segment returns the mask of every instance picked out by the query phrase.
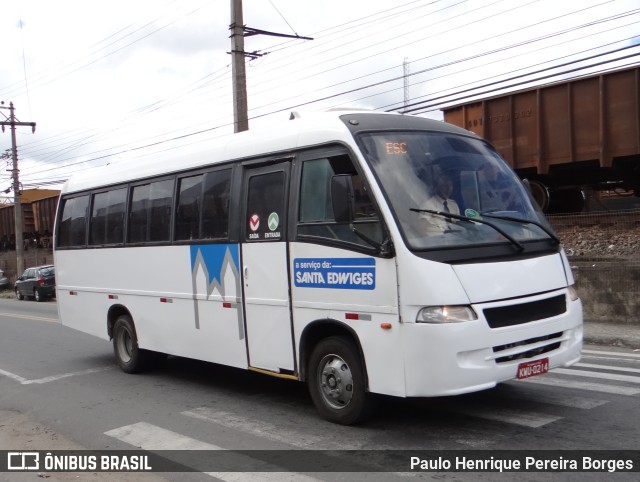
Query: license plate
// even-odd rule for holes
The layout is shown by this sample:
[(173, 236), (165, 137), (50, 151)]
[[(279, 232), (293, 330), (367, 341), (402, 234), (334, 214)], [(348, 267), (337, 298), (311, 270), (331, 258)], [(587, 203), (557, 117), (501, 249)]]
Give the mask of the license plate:
[(549, 361), (548, 357), (543, 359), (537, 360), (519, 364), (517, 374), (517, 379), (523, 379), (547, 373), (549, 368)]

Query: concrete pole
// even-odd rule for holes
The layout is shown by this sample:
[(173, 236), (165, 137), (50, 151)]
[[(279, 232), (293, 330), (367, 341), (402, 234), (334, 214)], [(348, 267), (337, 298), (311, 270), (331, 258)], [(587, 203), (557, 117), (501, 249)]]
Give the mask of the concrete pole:
[(17, 259), (16, 277), (21, 276), (24, 270), (23, 247), (23, 222), (20, 195), (19, 175), (17, 149), (15, 119), (13, 113), (13, 103), (10, 103), (12, 125), (10, 126), (11, 132), (12, 147), (13, 177), (14, 206), (15, 226), (16, 259)]
[[(8, 121), (4, 121), (0, 122), (3, 132), (6, 125), (11, 128), (12, 154), (13, 167), (12, 171), (14, 198), (15, 230), (16, 255), (17, 263), (16, 276), (19, 277), (24, 270), (23, 247), (23, 221), (20, 197), (20, 189), (17, 148), (16, 133), (16, 126), (30, 126), (35, 133), (36, 122), (20, 122), (15, 119), (14, 104), (10, 102)], [(0, 102), (0, 109), (8, 109), (4, 106), (4, 102)]]
[(244, 49), (244, 29), (242, 5), (242, 0), (231, 0), (231, 43), (233, 90), (234, 120), (234, 132), (241, 132), (249, 129), (248, 122), (248, 116), (246, 80), (245, 60)]

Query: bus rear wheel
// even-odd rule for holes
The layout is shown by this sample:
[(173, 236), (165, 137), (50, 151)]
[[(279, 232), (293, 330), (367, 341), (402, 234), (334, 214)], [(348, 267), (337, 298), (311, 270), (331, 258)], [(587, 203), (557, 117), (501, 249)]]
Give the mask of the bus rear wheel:
[(363, 421), (372, 414), (375, 408), (375, 401), (370, 393), (366, 389), (364, 369), (358, 350), (354, 343), (346, 337), (335, 336), (324, 339), (314, 348), (309, 360), (309, 372), (308, 386), (310, 394), (316, 408), (323, 417), (332, 422), (344, 425), (350, 425)]
[(116, 319), (113, 329), (113, 341), (114, 353), (119, 366), (125, 373), (134, 373), (144, 370), (146, 363), (144, 351), (139, 349), (137, 337), (134, 325), (130, 316), (126, 315), (121, 315)]

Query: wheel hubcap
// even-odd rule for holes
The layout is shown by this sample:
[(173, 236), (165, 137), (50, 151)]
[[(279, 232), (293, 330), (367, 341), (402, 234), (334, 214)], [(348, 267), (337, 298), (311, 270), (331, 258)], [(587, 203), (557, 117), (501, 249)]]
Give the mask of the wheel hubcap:
[(336, 355), (326, 355), (319, 365), (318, 380), (324, 400), (327, 404), (333, 408), (340, 409), (346, 407), (351, 401), (353, 394), (353, 377), (350, 369), (346, 362), (340, 357)]
[(123, 362), (128, 363), (131, 359), (131, 355), (132, 351), (133, 343), (132, 339), (129, 333), (126, 329), (121, 329), (119, 333), (118, 340), (118, 349), (119, 355)]

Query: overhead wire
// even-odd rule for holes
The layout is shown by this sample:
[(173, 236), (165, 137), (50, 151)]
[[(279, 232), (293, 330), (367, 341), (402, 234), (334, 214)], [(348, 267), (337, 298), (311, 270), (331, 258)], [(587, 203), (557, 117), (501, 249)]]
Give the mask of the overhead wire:
[[(163, 140), (132, 148), (125, 149), (115, 152), (70, 163), (63, 166), (58, 166), (40, 170), (36, 173), (41, 173), (48, 172), (65, 167), (71, 167), (94, 161), (111, 158), (116, 155), (133, 152), (163, 144), (167, 142), (174, 141), (206, 133), (232, 125), (232, 123), (228, 123), (211, 127), (200, 131), (172, 137), (171, 139)], [(547, 75), (539, 78), (533, 79), (533, 81), (541, 80), (587, 69), (640, 55), (640, 52), (597, 63)], [(279, 112), (289, 111), (303, 105), (295, 105), (279, 109), (268, 114), (256, 115), (250, 119), (255, 119)], [(527, 81), (510, 84), (505, 88), (510, 88), (515, 87), (524, 83), (530, 83), (531, 79)], [(468, 96), (462, 96), (450, 100), (455, 101), (470, 97)], [(432, 105), (414, 108), (414, 110), (426, 109)], [(488, 91), (483, 93), (502, 90), (506, 87), (502, 87)], [(530, 76), (530, 73), (515, 77), (515, 79)], [(494, 82), (481, 87), (489, 87), (500, 82)], [(607, 52), (594, 57), (613, 53)], [(125, 145), (116, 147), (121, 148)], [(551, 69), (542, 69), (546, 71)], [(468, 89), (475, 90), (478, 88)], [(568, 65), (575, 62), (565, 64)], [(585, 61), (583, 59), (578, 61)]]
[[(627, 13), (624, 15), (617, 15), (584, 24), (561, 31), (520, 42), (488, 51), (484, 51), (479, 54), (467, 57), (424, 69), (409, 73), (409, 77), (414, 77), (423, 73), (459, 63), (473, 59), (477, 59), (486, 56), (536, 42), (542, 40), (551, 38), (601, 23), (621, 18), (631, 14)], [(382, 81), (372, 83), (345, 91), (338, 94), (333, 94), (327, 97), (322, 97), (321, 100), (326, 100), (330, 98), (335, 98), (336, 96), (346, 94), (392, 82), (402, 80), (405, 74), (391, 77)], [(444, 53), (449, 53), (467, 47), (469, 44), (452, 48)], [(347, 83), (350, 81), (343, 81), (331, 86), (333, 87)], [(261, 107), (267, 107), (278, 102), (272, 102)], [(640, 12), (640, 8), (631, 12), (634, 14)], [(439, 53), (424, 57), (427, 58), (441, 54)], [(372, 74), (359, 77), (364, 79)], [(485, 40), (482, 40), (474, 43), (477, 44)], [(320, 90), (328, 90), (328, 87)], [(301, 94), (296, 97), (300, 97), (305, 94)], [(391, 70), (386, 69), (380, 72)]]
[[(431, 2), (427, 5), (429, 5), (437, 3), (441, 0), (436, 0), (438, 1)], [(464, 3), (464, 1), (462, 2), (458, 2), (460, 3), (454, 5), (459, 5), (459, 4)], [(57, 156), (56, 154), (56, 157), (59, 157), (59, 153), (60, 154), (59, 152)], [(259, 92), (255, 93), (257, 94), (261, 93)], [(416, 2), (412, 2), (410, 3), (414, 3)], [(228, 102), (225, 103), (229, 103), (229, 100)], [(464, 0), (466, 1), (468, 0)], [(503, 0), (499, 0), (501, 1)], [(495, 3), (497, 3), (496, 1)], [(423, 7), (422, 5), (421, 7)], [(468, 11), (467, 13), (469, 13)], [(370, 15), (369, 17), (371, 17)], [(378, 20), (380, 20), (379, 18)]]
[[(630, 54), (586, 66), (582, 66), (560, 72), (548, 74), (543, 76), (514, 83), (498, 87), (493, 86), (512, 80), (516, 80), (533, 74), (525, 74), (475, 87), (462, 91), (452, 98), (451, 94), (446, 96), (436, 97), (429, 100), (406, 105), (412, 109), (405, 109), (403, 113), (409, 113), (423, 110), (437, 105), (438, 106), (451, 105), (465, 99), (483, 97), (493, 92), (502, 91), (545, 80), (555, 77), (564, 76), (571, 73), (587, 70), (591, 68), (612, 63), (631, 58), (640, 56), (640, 52)], [(492, 88), (481, 92), (467, 93), (488, 87)], [(442, 100), (442, 98), (449, 98), (444, 102), (432, 103), (436, 100)], [(627, 48), (638, 47), (636, 46), (629, 46)], [(632, 66), (635, 62), (630, 64)], [(550, 69), (544, 69), (545, 71)]]
[[(258, 118), (275, 113), (284, 111), (304, 105), (315, 103), (340, 95), (345, 95), (343, 94), (364, 90), (372, 86), (365, 86), (356, 89), (352, 89), (346, 92), (339, 93), (332, 96), (315, 99), (305, 103), (287, 107), (252, 117), (253, 118)], [(164, 143), (165, 142), (175, 141), (177, 139), (198, 135), (202, 133), (211, 131), (222, 127), (224, 126), (215, 126), (210, 128), (172, 138), (162, 141), (156, 142), (143, 146), (119, 152), (120, 153), (129, 152)], [(72, 165), (74, 164), (65, 164), (67, 165), (53, 167), (46, 170), (61, 169)], [(100, 157), (97, 158), (83, 161), (79, 163), (88, 162), (92, 160), (100, 159)], [(390, 80), (385, 81), (390, 82), (393, 80), (397, 80), (397, 77)], [(106, 155), (105, 157), (118, 154), (118, 153)]]
[[(640, 39), (640, 36), (635, 35), (633, 36), (620, 39), (588, 49), (549, 59), (517, 69), (511, 70), (511, 73), (530, 69), (537, 66), (551, 63), (571, 57), (607, 47), (624, 42)], [(476, 69), (474, 65), (466, 68), (451, 72), (435, 77), (431, 77), (422, 81), (412, 83), (411, 86), (414, 86), (451, 76), (457, 75)], [(439, 93), (452, 90), (457, 92), (464, 87), (488, 80), (488, 78), (484, 78), (461, 84), (450, 86), (438, 92)], [(555, 48), (562, 44), (590, 37), (594, 34), (589, 34), (580, 38), (554, 44), (530, 51), (528, 54), (539, 52), (546, 49)], [(397, 106), (399, 106), (391, 111), (401, 111), (404, 104), (404, 100), (385, 105), (379, 106), (376, 109), (381, 110)], [(515, 54), (515, 55), (483, 63), (484, 67), (509, 60), (517, 57), (521, 54)], [(432, 96), (433, 93), (426, 95), (413, 97), (413, 100)], [(604, 33), (613, 30), (619, 27), (615, 27), (598, 33)], [(624, 26), (636, 25), (639, 22), (634, 22)], [(441, 65), (434, 66), (434, 70), (444, 66)], [(399, 87), (393, 90), (398, 90), (403, 89), (403, 87)], [(557, 67), (557, 65), (548, 67), (550, 69)]]
[[(548, 22), (558, 20), (567, 16), (585, 11), (611, 2), (613, 0), (607, 0), (596, 5), (578, 9), (566, 14), (561, 15), (530, 25), (524, 28), (520, 28), (498, 34), (460, 46), (455, 47), (447, 50), (441, 50), (434, 54), (415, 60), (412, 64), (435, 56), (453, 52), (471, 45), (477, 46), (480, 43), (495, 39), (499, 37), (530, 28), (535, 27)], [(396, 48), (390, 48), (381, 52), (377, 52), (366, 57), (362, 57), (357, 60), (342, 64), (320, 72), (312, 73), (305, 71), (304, 77), (300, 76), (293, 79), (288, 79), (290, 83), (298, 82), (303, 78), (307, 79), (313, 75), (318, 75), (327, 73), (345, 67), (352, 67), (354, 63), (357, 63), (394, 50)], [(474, 20), (463, 25), (446, 30), (450, 32), (466, 28), (476, 23), (485, 22), (490, 19), (494, 18), (499, 14), (494, 14), (489, 16)], [(502, 13), (506, 13), (515, 10), (539, 1), (540, 0), (534, 0), (526, 4), (519, 5)], [(423, 42), (440, 34), (432, 34), (414, 41), (411, 43)], [(373, 74), (380, 73), (391, 69), (389, 68), (381, 71), (375, 72)], [(343, 84), (352, 80), (350, 79), (337, 84)], [(415, 76), (418, 72), (414, 72), (409, 75)], [(383, 44), (386, 42), (382, 41), (376, 44)], [(364, 48), (355, 51), (357, 52), (364, 49)], [(367, 76), (373, 75), (370, 72)], [(262, 93), (259, 90), (256, 94)], [(321, 63), (315, 63), (316, 66)], [(480, 9), (475, 9), (474, 12)], [(370, 48), (370, 45), (365, 48)]]
[[(438, 3), (439, 0), (437, 1), (431, 2), (427, 5), (429, 5), (433, 4)], [(168, 102), (164, 104), (171, 105), (172, 105), (176, 102)], [(256, 95), (260, 93), (261, 92), (255, 92)], [(460, 5), (458, 4), (463, 3), (465, 2), (461, 2), (455, 5)], [(410, 4), (414, 3), (416, 2), (410, 2)], [(367, 17), (372, 17), (370, 16), (369, 16)], [(55, 157), (60, 157), (58, 156), (57, 156)]]
[[(176, 104), (177, 100), (175, 97), (167, 100), (158, 101), (156, 104), (155, 109), (146, 109), (152, 111), (162, 107), (161, 104), (168, 105)], [(151, 23), (153, 22), (148, 22), (145, 26)], [(410, 4), (413, 3), (417, 3), (415, 2), (409, 2)], [(215, 82), (215, 78), (214, 80), (211, 82)], [(86, 140), (89, 137), (85, 137)], [(39, 141), (33, 141), (37, 143)], [(221, 77), (223, 76), (219, 76), (219, 78)], [(144, 108), (140, 110), (144, 110)]]

